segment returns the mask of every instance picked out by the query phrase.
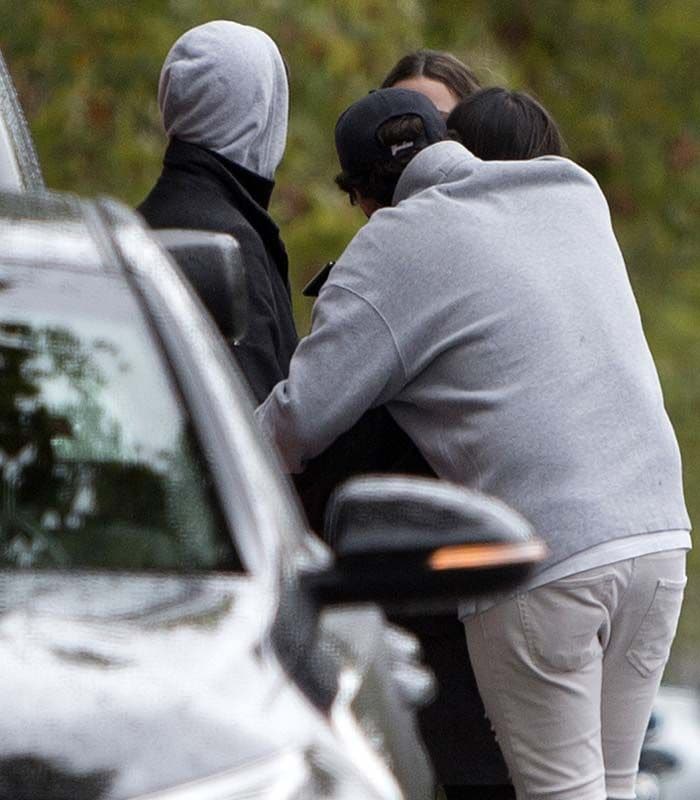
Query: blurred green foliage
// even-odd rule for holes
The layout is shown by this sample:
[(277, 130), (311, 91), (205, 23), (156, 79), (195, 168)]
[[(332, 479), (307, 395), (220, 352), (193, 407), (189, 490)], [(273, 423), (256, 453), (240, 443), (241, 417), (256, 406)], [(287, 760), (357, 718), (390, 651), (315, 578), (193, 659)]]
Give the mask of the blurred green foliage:
[[(684, 455), (687, 497), (693, 519), (700, 513), (700, 433), (695, 421), (700, 411), (700, 69), (700, 7), (696, 0), (305, 0), (113, 0), (0, 0), (0, 41), (31, 124), (48, 185), (91, 195), (108, 192), (136, 205), (156, 179), (165, 142), (155, 100), (160, 65), (172, 42), (187, 28), (213, 18), (229, 18), (261, 27), (276, 39), (291, 68), (292, 109), (288, 151), (278, 177), (273, 209), (290, 251), (297, 317), (302, 331), (308, 323), (309, 305), (299, 300), (299, 288), (324, 261), (339, 254), (362, 220), (331, 183), (336, 170), (332, 141), (333, 125), (341, 110), (380, 81), (399, 56), (422, 45), (451, 50), (474, 67), (485, 84), (500, 84), (533, 92), (559, 120), (572, 157), (596, 175), (606, 193)], [(670, 677), (700, 681), (693, 653), (700, 640), (700, 627), (693, 618), (700, 605), (700, 585), (691, 580)], [(700, 575), (700, 556), (691, 556), (691, 571)]]

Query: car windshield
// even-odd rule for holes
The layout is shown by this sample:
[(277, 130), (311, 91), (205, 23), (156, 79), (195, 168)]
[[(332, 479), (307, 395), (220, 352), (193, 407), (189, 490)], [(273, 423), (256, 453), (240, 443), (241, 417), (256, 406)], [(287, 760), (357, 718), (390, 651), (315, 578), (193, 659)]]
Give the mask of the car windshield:
[(123, 277), (13, 265), (0, 268), (0, 528), (0, 565), (7, 567), (150, 569), (165, 570), (237, 569), (241, 568), (192, 437), (189, 420), (139, 305)]

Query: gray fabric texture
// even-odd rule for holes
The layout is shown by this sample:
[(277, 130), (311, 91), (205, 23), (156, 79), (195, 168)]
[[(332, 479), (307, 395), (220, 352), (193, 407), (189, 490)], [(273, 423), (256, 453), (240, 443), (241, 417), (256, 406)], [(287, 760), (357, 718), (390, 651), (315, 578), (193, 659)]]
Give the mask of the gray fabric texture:
[(288, 85), (284, 63), (277, 47), (270, 37), (258, 29), (229, 21), (219, 20), (206, 23), (188, 31), (177, 40), (168, 53), (161, 72), (158, 94), (158, 101), (167, 135), (211, 150), (257, 174), (272, 180), (284, 153), (288, 119)]
[(549, 544), (551, 554), (543, 568), (602, 542), (633, 534), (690, 528), (683, 498), (679, 452), (605, 200), (592, 176), (569, 160), (553, 156), (522, 162), (481, 162), (455, 142), (440, 142), (420, 152), (407, 167), (397, 186), (393, 207), (377, 211), (338, 260), (314, 307), (311, 334), (301, 342), (291, 362), (289, 375), (256, 412), (264, 433), (276, 444), (291, 472), (327, 446), (368, 408), (385, 404), (440, 477), (497, 496), (525, 515)]

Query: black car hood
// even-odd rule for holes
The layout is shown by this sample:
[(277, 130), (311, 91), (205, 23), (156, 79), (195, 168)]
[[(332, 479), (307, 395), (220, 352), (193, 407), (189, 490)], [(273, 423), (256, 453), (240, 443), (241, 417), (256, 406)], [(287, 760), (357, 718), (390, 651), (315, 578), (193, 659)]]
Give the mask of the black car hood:
[(271, 757), (282, 749), (309, 747), (319, 734), (319, 716), (301, 697), (265, 648), (266, 599), (250, 578), (230, 576), (200, 577), (38, 573), (0, 573), (0, 661), (2, 668), (0, 731), (0, 798), (53, 798), (64, 797), (78, 798), (126, 798), (170, 787)]

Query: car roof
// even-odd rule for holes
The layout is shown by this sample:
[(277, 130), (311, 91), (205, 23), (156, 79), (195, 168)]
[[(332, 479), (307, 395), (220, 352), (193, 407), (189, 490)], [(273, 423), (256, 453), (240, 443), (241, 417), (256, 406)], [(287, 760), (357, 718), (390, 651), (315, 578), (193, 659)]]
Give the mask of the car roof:
[(108, 248), (101, 245), (96, 222), (97, 211), (93, 205), (71, 195), (45, 192), (35, 193), (0, 192), (0, 266), (14, 263), (103, 272), (112, 268), (112, 262)]

